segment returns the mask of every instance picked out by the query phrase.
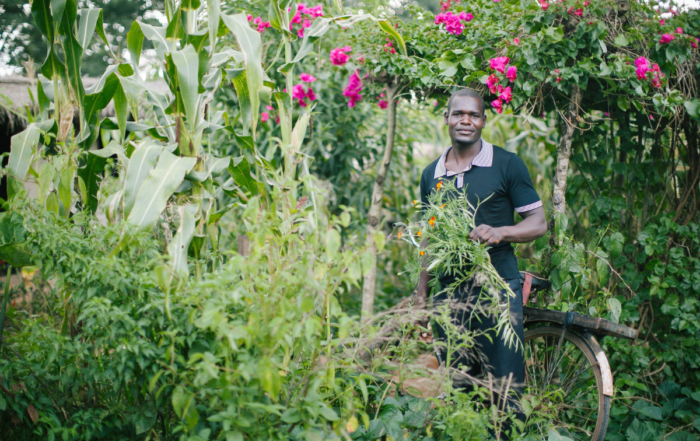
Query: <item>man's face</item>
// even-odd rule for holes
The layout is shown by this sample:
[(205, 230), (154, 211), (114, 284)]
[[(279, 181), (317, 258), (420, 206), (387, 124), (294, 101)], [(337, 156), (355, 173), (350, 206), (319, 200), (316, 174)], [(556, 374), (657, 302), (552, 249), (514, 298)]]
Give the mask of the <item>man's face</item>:
[(481, 138), (481, 133), (486, 123), (486, 115), (482, 112), (481, 103), (477, 98), (466, 96), (458, 96), (453, 99), (450, 110), (444, 114), (445, 122), (448, 127), (448, 132), (453, 144), (471, 144), (477, 141)]

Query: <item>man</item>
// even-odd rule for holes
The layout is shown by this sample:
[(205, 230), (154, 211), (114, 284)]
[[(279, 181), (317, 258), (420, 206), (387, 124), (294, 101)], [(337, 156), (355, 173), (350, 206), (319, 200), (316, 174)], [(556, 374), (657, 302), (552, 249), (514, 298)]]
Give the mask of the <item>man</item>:
[[(439, 181), (453, 180), (457, 191), (463, 191), (471, 204), (475, 206), (480, 203), (475, 219), (477, 227), (469, 233), (469, 238), (491, 246), (489, 252), (492, 264), (517, 296), (506, 301), (507, 293), (502, 293), (501, 305), (509, 304), (512, 324), (521, 343), (523, 339), (522, 291), (516, 257), (511, 243), (523, 243), (530, 242), (544, 235), (547, 228), (545, 216), (540, 199), (532, 184), (529, 173), (524, 163), (516, 154), (508, 152), (481, 139), (481, 134), (487, 120), (483, 98), (473, 89), (460, 89), (450, 96), (444, 118), (452, 143), (438, 159), (424, 169), (420, 185), (422, 203), (426, 207), (429, 194), (437, 189)], [(474, 363), (474, 359), (458, 355), (452, 367), (469, 366), (469, 375), (477, 377), (492, 374), (496, 380), (507, 379), (511, 373), (516, 393), (521, 393), (525, 378), (524, 360), (521, 348), (508, 347), (502, 339), (483, 336), (476, 341), (483, 361)], [(452, 318), (456, 325), (468, 329), (488, 330), (494, 326), (494, 317), (482, 317), (478, 320), (469, 320), (464, 308), (453, 309)], [(478, 294), (471, 283), (455, 290), (453, 300), (466, 303), (473, 302)], [(420, 276), (417, 293), (419, 303), (424, 304), (429, 290), (429, 282), (433, 275), (424, 270)], [(446, 275), (438, 275), (439, 291), (454, 282), (454, 278)], [(436, 333), (439, 340), (445, 340), (445, 330), (436, 325)], [(436, 294), (434, 301), (446, 300), (445, 292)], [(514, 220), (514, 211), (523, 218), (517, 225)]]

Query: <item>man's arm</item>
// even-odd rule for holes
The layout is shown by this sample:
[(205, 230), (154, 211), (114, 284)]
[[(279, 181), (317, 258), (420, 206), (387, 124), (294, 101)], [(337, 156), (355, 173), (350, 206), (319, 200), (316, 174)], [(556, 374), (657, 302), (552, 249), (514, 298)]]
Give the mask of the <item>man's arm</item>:
[(476, 241), (490, 245), (497, 244), (503, 241), (511, 243), (525, 243), (530, 242), (544, 235), (547, 230), (547, 225), (543, 206), (533, 210), (519, 214), (524, 219), (516, 225), (495, 228), (484, 224), (478, 226), (469, 234), (469, 238)]

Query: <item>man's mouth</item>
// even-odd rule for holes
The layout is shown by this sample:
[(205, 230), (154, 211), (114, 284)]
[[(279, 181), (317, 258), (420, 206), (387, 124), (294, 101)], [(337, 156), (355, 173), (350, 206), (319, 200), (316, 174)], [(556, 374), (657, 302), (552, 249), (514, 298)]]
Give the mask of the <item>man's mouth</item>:
[(476, 132), (469, 130), (456, 130), (456, 133), (462, 135), (466, 136), (470, 136), (474, 134)]

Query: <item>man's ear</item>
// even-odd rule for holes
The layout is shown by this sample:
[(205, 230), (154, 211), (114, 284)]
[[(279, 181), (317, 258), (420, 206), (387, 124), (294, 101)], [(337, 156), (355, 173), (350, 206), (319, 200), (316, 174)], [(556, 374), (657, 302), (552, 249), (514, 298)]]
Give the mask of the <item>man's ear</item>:
[(447, 125), (448, 123), (448, 111), (446, 110), (443, 114), (445, 124)]

